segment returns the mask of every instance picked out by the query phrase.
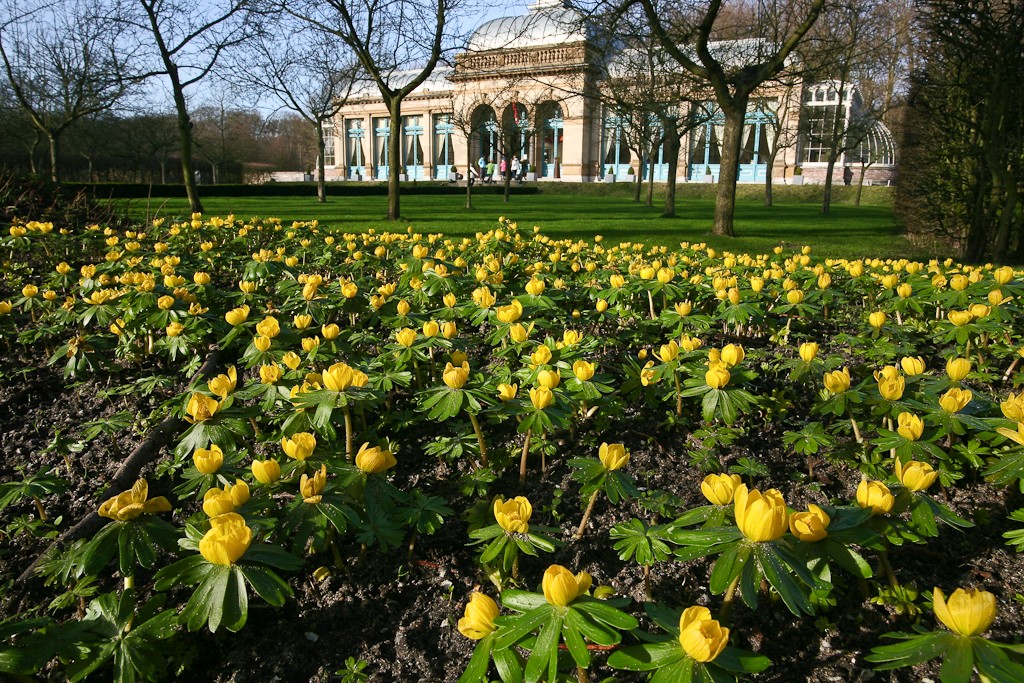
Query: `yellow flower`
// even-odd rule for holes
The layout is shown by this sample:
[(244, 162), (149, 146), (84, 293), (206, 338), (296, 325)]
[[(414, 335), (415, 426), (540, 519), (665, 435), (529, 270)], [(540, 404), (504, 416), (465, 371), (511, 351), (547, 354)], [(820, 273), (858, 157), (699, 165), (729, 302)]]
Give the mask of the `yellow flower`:
[(1024, 423), (1018, 423), (1016, 431), (1001, 427), (996, 430), (1000, 435), (1010, 439), (1020, 445), (1024, 445)]
[(971, 371), (971, 361), (965, 358), (952, 358), (947, 361), (946, 368), (947, 376), (953, 381), (958, 382), (963, 380)]
[(630, 459), (630, 455), (623, 444), (614, 444), (602, 443), (599, 449), (599, 459), (604, 467), (608, 471), (614, 471), (620, 469), (626, 465)]
[(969, 281), (967, 277), (961, 274), (957, 274), (952, 277), (949, 282), (951, 289), (958, 291), (962, 291), (967, 288)]
[(729, 368), (736, 366), (745, 359), (745, 352), (742, 346), (737, 344), (727, 344), (721, 351), (721, 359)]
[(903, 299), (909, 298), (912, 294), (913, 290), (911, 285), (907, 283), (901, 283), (896, 289), (898, 295)]
[(938, 619), (953, 632), (964, 637), (971, 637), (983, 633), (990, 627), (996, 615), (996, 606), (995, 597), (991, 592), (974, 589), (965, 590), (957, 587), (947, 601), (939, 587), (933, 589), (933, 608)]
[(827, 536), (827, 528), (831, 520), (827, 513), (815, 504), (809, 504), (807, 512), (796, 512), (790, 515), (789, 522), (790, 532), (802, 542), (818, 542)]
[(539, 296), (545, 291), (545, 283), (543, 280), (536, 278), (532, 278), (526, 285), (525, 289), (527, 293), (533, 296)]
[(896, 477), (905, 488), (913, 492), (923, 491), (930, 487), (939, 475), (928, 463), (917, 461), (909, 461), (904, 465), (897, 457), (894, 464)]
[(498, 307), (495, 312), (497, 317), (501, 322), (509, 324), (517, 321), (522, 316), (523, 310), (522, 304), (517, 300), (513, 300), (510, 305)]
[(970, 390), (966, 390), (954, 387), (950, 389), (939, 398), (939, 404), (942, 409), (949, 413), (957, 413), (967, 406), (973, 398), (973, 394)]
[(447, 363), (442, 376), (444, 383), (449, 387), (453, 389), (460, 389), (465, 385), (469, 375), (470, 370), (468, 362), (464, 362), (459, 366), (454, 366), (450, 363)]
[(518, 384), (513, 384), (502, 383), (497, 386), (499, 400), (504, 401), (512, 400), (517, 396)]
[(448, 308), (454, 308), (457, 302), (457, 297), (452, 293), (450, 292), (445, 294), (442, 298), (444, 305)]
[(296, 370), (302, 363), (302, 359), (299, 355), (292, 351), (288, 351), (282, 358), (282, 360), (287, 367), (291, 370)]
[(518, 343), (523, 343), (528, 338), (529, 332), (526, 327), (519, 323), (514, 323), (508, 327), (508, 333), (513, 342)]
[(593, 378), (595, 371), (595, 365), (587, 361), (581, 359), (574, 362), (572, 368), (574, 374), (579, 381), (588, 381)]
[(457, 626), (460, 633), (471, 640), (479, 640), (491, 634), (496, 628), (493, 619), (499, 615), (499, 609), (493, 599), (480, 592), (474, 592), (465, 608), (464, 615), (458, 622)]
[(731, 378), (731, 374), (724, 364), (716, 363), (706, 372), (705, 377), (706, 384), (713, 389), (721, 389), (727, 385)]
[(481, 308), (489, 308), (495, 304), (495, 298), (487, 286), (483, 286), (473, 291), (472, 296), (474, 302)]
[(897, 424), (898, 422), (897, 432), (906, 439), (910, 441), (915, 441), (920, 438), (923, 433), (924, 425), (922, 420), (917, 416), (909, 412), (902, 412), (898, 417)]
[(259, 372), (262, 384), (269, 385), (275, 384), (280, 380), (282, 373), (281, 367), (275, 363), (276, 364), (264, 365), (260, 367)]
[(870, 314), (868, 319), (869, 323), (874, 329), (879, 330), (885, 324), (887, 317), (885, 313), (881, 311), (875, 311)]
[(948, 320), (956, 327), (961, 327), (967, 325), (972, 321), (973, 317), (972, 313), (969, 311), (950, 310), (947, 315)]
[(680, 618), (679, 626), (680, 630), (679, 641), (687, 655), (697, 662), (705, 663), (713, 661), (724, 649), (728, 643), (729, 629), (721, 626), (717, 620), (711, 619), (710, 609), (702, 606), (694, 606), (684, 610)]
[(295, 433), (292, 437), (282, 437), (281, 444), (283, 450), (288, 457), (301, 461), (305, 461), (312, 454), (315, 449), (317, 441), (314, 434), (307, 432)]
[(416, 331), (410, 328), (404, 328), (396, 332), (395, 338), (398, 344), (407, 348), (412, 346), (415, 342), (417, 337)]
[(328, 341), (331, 341), (337, 338), (340, 334), (340, 327), (334, 323), (322, 325), (321, 329), (321, 333), (324, 339)]
[(231, 393), (234, 392), (237, 385), (237, 370), (233, 365), (226, 374), (221, 374), (209, 380), (208, 385), (209, 390), (223, 400)]
[(243, 518), (239, 514), (229, 513), (211, 520), (211, 528), (200, 541), (199, 546), (200, 553), (209, 563), (227, 566), (233, 564), (244, 555), (252, 541), (252, 531), (247, 526)]
[(278, 320), (272, 316), (268, 316), (256, 325), (256, 330), (259, 335), (272, 339), (279, 335), (281, 329)]
[(1000, 407), (1003, 414), (1007, 419), (1013, 420), (1019, 422), (1024, 422), (1024, 392), (1018, 395), (1011, 392), (1007, 400), (1000, 403)]
[(575, 575), (566, 568), (560, 565), (552, 565), (545, 571), (542, 581), (542, 591), (548, 603), (560, 607), (566, 606), (588, 591), (592, 582), (592, 578), (587, 572), (582, 571)]
[(545, 365), (551, 361), (552, 357), (552, 350), (547, 346), (542, 344), (537, 347), (535, 351), (531, 355), (531, 362), (534, 366)]
[(408, 301), (403, 299), (399, 301), (396, 307), (397, 312), (401, 316), (406, 316), (411, 311), (411, 307)]
[(851, 383), (851, 377), (848, 368), (844, 367), (841, 371), (836, 371), (825, 373), (823, 380), (827, 390), (834, 394), (841, 394), (849, 390)]
[(583, 338), (582, 334), (573, 330), (563, 330), (562, 346), (572, 346), (578, 344)]
[[(891, 401), (896, 401), (902, 398), (905, 388), (905, 380), (903, 376), (898, 374), (894, 366), (887, 366), (881, 374), (876, 372), (875, 376), (878, 382), (878, 389), (881, 396), (885, 399)], [(896, 372), (890, 373), (884, 373), (885, 369), (891, 369)]]
[(165, 331), (168, 337), (176, 337), (180, 335), (184, 330), (184, 324), (175, 321), (168, 324)]
[(702, 341), (698, 338), (692, 338), (685, 334), (680, 341), (680, 347), (687, 352), (692, 352), (701, 347)]
[(327, 474), (326, 465), (322, 464), (320, 469), (314, 472), (313, 477), (303, 474), (300, 478), (300, 482), (299, 489), (305, 503), (312, 504), (319, 503), (322, 499), (322, 494), (326, 486), (326, 478)]
[(686, 301), (682, 302), (679, 302), (674, 305), (674, 309), (677, 314), (681, 317), (686, 317), (691, 313), (693, 306), (690, 301)]
[(549, 370), (541, 370), (537, 375), (537, 384), (550, 390), (559, 387), (561, 376), (557, 371)]
[(550, 405), (554, 399), (554, 395), (549, 388), (542, 386), (537, 388), (532, 388), (529, 390), (529, 394), (532, 404), (536, 410), (542, 410)]
[(880, 515), (890, 513), (896, 500), (886, 485), (879, 481), (862, 480), (857, 488), (856, 497), (857, 502), (860, 507), (871, 510), (872, 515)]
[(202, 474), (207, 475), (217, 472), (223, 464), (224, 456), (222, 449), (214, 443), (209, 449), (203, 448), (197, 448), (193, 455), (193, 461), (195, 466)]
[(422, 333), (424, 337), (431, 338), (439, 334), (440, 330), (440, 325), (435, 321), (431, 320), (424, 323), (422, 327)]
[(441, 324), (441, 334), (447, 339), (451, 339), (456, 336), (458, 331), (456, 323), (448, 321)]
[(795, 289), (787, 292), (786, 294), (786, 298), (789, 304), (796, 305), (802, 303), (804, 297), (804, 293), (800, 290)]
[(532, 516), (532, 506), (526, 497), (518, 496), (507, 501), (499, 496), (493, 502), (493, 514), (500, 527), (509, 534), (528, 534), (530, 516)]
[(906, 356), (901, 359), (901, 367), (904, 373), (908, 376), (915, 376), (921, 374), (925, 371), (925, 364), (922, 357), (914, 357)]
[(782, 494), (774, 488), (762, 493), (755, 489), (748, 490), (745, 484), (740, 484), (736, 489), (734, 497), (734, 512), (737, 526), (747, 539), (756, 542), (772, 541), (781, 537), (787, 529), (788, 513)]
[(221, 406), (220, 402), (213, 398), (197, 393), (193, 393), (190, 398), (186, 407), (186, 420), (192, 423), (205, 421), (210, 419), (217, 413)]
[(599, 313), (603, 313), (608, 310), (609, 305), (608, 300), (601, 298), (596, 301), (595, 306), (595, 310)]
[(175, 301), (174, 297), (165, 295), (160, 297), (157, 301), (158, 307), (162, 310), (168, 310), (173, 307)]
[(801, 344), (799, 348), (799, 357), (805, 362), (809, 363), (816, 358), (819, 350), (819, 345), (814, 342), (807, 342)]
[(110, 498), (100, 505), (97, 515), (122, 522), (134, 519), (143, 514), (150, 514), (171, 511), (171, 506), (168, 500), (162, 496), (151, 499), (148, 498), (148, 484), (145, 479), (139, 479), (130, 489)]
[(364, 443), (360, 448), (355, 458), (356, 465), (359, 469), (368, 474), (373, 474), (383, 472), (395, 466), (397, 462), (391, 452), (375, 446), (370, 448), (368, 443)]
[(225, 484), (223, 490), (225, 495), (229, 496), (233, 504), (237, 507), (242, 505), (248, 501), (250, 497), (250, 491), (247, 483), (240, 479), (236, 479), (235, 485)]
[(296, 330), (304, 330), (312, 324), (312, 316), (307, 314), (296, 314), (293, 318), (293, 325)]
[(225, 319), (228, 324), (235, 326), (240, 325), (246, 321), (251, 308), (247, 305), (243, 305), (243, 306), (233, 309), (225, 313)]
[(661, 345), (659, 352), (654, 354), (658, 359), (664, 363), (668, 363), (674, 360), (679, 356), (680, 348), (676, 341), (673, 340), (666, 344)]
[(265, 352), (269, 350), (272, 344), (272, 340), (270, 338), (263, 336), (256, 336), (253, 341), (253, 344), (256, 349), (261, 352)]
[(269, 484), (279, 479), (281, 475), (281, 469), (280, 465), (275, 459), (262, 460), (254, 460), (251, 465), (251, 470), (255, 479), (262, 484)]
[(703, 494), (713, 505), (724, 506), (731, 504), (733, 501), (736, 489), (742, 482), (740, 475), (736, 474), (710, 474), (705, 477), (701, 484), (701, 490)]
[(344, 391), (353, 385), (354, 369), (344, 363), (335, 363), (325, 370), (322, 375), (324, 387), (329, 390), (339, 392)]
[(204, 494), (202, 507), (205, 514), (212, 518), (233, 512), (236, 506), (229, 491), (219, 488), (211, 488)]

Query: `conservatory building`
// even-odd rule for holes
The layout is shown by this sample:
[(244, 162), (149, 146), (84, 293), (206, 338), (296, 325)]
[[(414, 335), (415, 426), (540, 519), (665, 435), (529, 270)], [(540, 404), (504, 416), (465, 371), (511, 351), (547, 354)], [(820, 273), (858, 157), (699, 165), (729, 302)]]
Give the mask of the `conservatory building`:
[[(573, 11), (556, 0), (537, 0), (525, 15), (500, 18), (482, 24), (471, 37), (465, 52), (456, 56), (454, 69), (433, 75), (403, 101), (400, 131), (391, 131), (388, 110), (372, 84), (352, 94), (327, 132), (327, 178), (335, 180), (386, 180), (391, 163), (397, 163), (405, 180), (447, 180), (480, 175), (479, 162), (493, 162), (496, 176), (503, 160), (519, 159), (527, 180), (587, 182), (630, 181), (639, 176), (665, 182), (670, 171), (656, 120), (641, 122), (610, 104), (602, 74), (615, 74), (615, 68), (601, 62), (610, 51), (597, 48)], [(780, 182), (821, 182), (826, 171), (821, 132), (838, 116), (856, 117), (859, 98), (849, 87), (840, 94), (832, 84), (807, 85), (766, 91), (752, 100), (743, 134), (738, 182), (763, 183), (769, 173)], [(678, 182), (716, 182), (724, 120), (709, 102), (706, 115), (682, 138), (676, 174)], [(888, 184), (895, 176), (894, 148), (889, 134), (879, 123), (854, 152), (844, 153), (834, 167), (835, 182), (849, 181), (852, 169), (870, 183)], [(401, 159), (389, 159), (389, 138), (401, 135)], [(637, 144), (637, 128), (651, 124), (647, 145)], [(392, 76), (392, 88), (413, 75), (399, 73)]]

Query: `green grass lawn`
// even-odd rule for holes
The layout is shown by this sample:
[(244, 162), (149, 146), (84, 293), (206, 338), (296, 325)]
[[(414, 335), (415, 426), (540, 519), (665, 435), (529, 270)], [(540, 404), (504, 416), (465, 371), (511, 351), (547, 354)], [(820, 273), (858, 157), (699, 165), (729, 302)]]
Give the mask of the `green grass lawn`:
[[(830, 215), (820, 214), (821, 187), (778, 187), (773, 207), (764, 207), (762, 187), (739, 187), (735, 222), (736, 238), (721, 238), (710, 235), (714, 210), (713, 187), (705, 185), (680, 185), (677, 197), (677, 217), (662, 219), (661, 195), (656, 194), (654, 207), (634, 203), (628, 185), (550, 184), (534, 195), (513, 195), (507, 205), (499, 195), (474, 195), (472, 210), (464, 208), (464, 195), (402, 195), (402, 220), (398, 223), (385, 221), (386, 201), (384, 197), (330, 197), (325, 205), (310, 197), (259, 197), (257, 185), (251, 197), (213, 197), (214, 188), (202, 188), (209, 196), (202, 197), (206, 215), (278, 217), (285, 221), (318, 219), (323, 226), (343, 231), (414, 229), (423, 233), (440, 232), (456, 238), (495, 228), (498, 216), (505, 216), (526, 230), (536, 225), (553, 238), (591, 238), (598, 233), (611, 243), (626, 241), (677, 247), (681, 241), (700, 242), (736, 252), (764, 252), (781, 243), (811, 246), (817, 254), (835, 257), (926, 258), (934, 256), (911, 246), (899, 233), (893, 215), (889, 188), (866, 188), (862, 206), (853, 206), (851, 188), (838, 188)], [(158, 199), (125, 201), (129, 211), (140, 218), (163, 216), (179, 218), (189, 215), (185, 199)]]

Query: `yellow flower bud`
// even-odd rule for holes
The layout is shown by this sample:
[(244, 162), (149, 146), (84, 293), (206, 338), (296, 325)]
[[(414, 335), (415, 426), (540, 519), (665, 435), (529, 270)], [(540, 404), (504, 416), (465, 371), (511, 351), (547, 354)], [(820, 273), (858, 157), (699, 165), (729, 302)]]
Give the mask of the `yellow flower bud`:
[(275, 459), (262, 460), (254, 460), (251, 465), (251, 470), (254, 477), (260, 483), (265, 485), (270, 484), (278, 480), (281, 475), (281, 469), (280, 465)]
[(596, 301), (595, 306), (595, 310), (599, 313), (603, 313), (608, 310), (609, 305), (608, 300), (601, 298)]
[(971, 372), (971, 360), (964, 358), (952, 358), (947, 361), (946, 369), (947, 376), (953, 381), (958, 382), (963, 380)]
[(320, 469), (314, 472), (313, 477), (303, 474), (300, 478), (299, 489), (305, 503), (310, 504), (316, 504), (322, 501), (322, 494), (326, 487), (326, 478), (327, 474), (326, 465), (321, 465)]
[(533, 296), (540, 296), (545, 291), (545, 283), (543, 280), (536, 278), (532, 278), (526, 285), (525, 289), (527, 293)]
[(862, 480), (857, 488), (856, 501), (861, 508), (870, 510), (873, 515), (884, 515), (891, 511), (896, 500), (886, 485), (879, 481)]
[(453, 389), (461, 389), (465, 384), (468, 378), (470, 370), (468, 362), (464, 362), (459, 366), (454, 366), (450, 363), (447, 363), (442, 376), (443, 382), (449, 387)]
[(973, 398), (973, 394), (970, 390), (966, 390), (954, 387), (949, 390), (939, 398), (939, 405), (945, 411), (952, 414), (960, 411), (968, 405)]
[(452, 339), (457, 336), (458, 331), (456, 323), (450, 321), (444, 322), (441, 326), (441, 334), (447, 339)]
[(800, 290), (794, 289), (786, 293), (786, 297), (789, 304), (796, 305), (802, 303), (804, 297), (804, 293)]
[(288, 457), (301, 461), (307, 460), (314, 451), (317, 443), (315, 435), (309, 432), (300, 432), (288, 437), (283, 437), (281, 441), (281, 445), (284, 452)]
[(742, 346), (737, 344), (727, 344), (721, 351), (721, 359), (729, 368), (736, 366), (745, 359), (745, 352)]
[(457, 627), (460, 633), (471, 640), (480, 640), (491, 634), (496, 628), (494, 620), (499, 614), (498, 606), (491, 598), (480, 592), (474, 592), (465, 608), (464, 615), (458, 622)]
[(904, 373), (908, 376), (915, 376), (921, 374), (925, 371), (925, 364), (923, 358), (919, 356), (915, 357), (906, 356), (901, 359), (901, 367)]
[(734, 498), (734, 508), (736, 524), (746, 538), (754, 542), (764, 542), (776, 540), (784, 534), (788, 527), (788, 513), (782, 494), (774, 488), (762, 493), (755, 489), (748, 490), (744, 483), (736, 487)]
[(513, 384), (502, 383), (497, 386), (499, 400), (504, 401), (512, 400), (517, 396), (518, 384)]
[(529, 394), (532, 404), (536, 410), (542, 410), (550, 405), (554, 399), (554, 395), (549, 388), (542, 386), (537, 388), (532, 388), (529, 390)]
[(792, 514), (789, 519), (790, 532), (802, 542), (818, 542), (827, 536), (827, 528), (831, 520), (827, 513), (818, 506), (810, 503), (806, 512), (797, 512)]
[(359, 469), (368, 474), (373, 474), (383, 472), (395, 466), (397, 462), (391, 452), (375, 446), (371, 448), (368, 443), (364, 443), (360, 448), (355, 459), (356, 465)]
[(1024, 392), (1018, 395), (1011, 392), (1007, 400), (1000, 403), (1000, 407), (1003, 414), (1007, 419), (1013, 420), (1019, 422), (1024, 422)]
[(969, 281), (967, 277), (961, 274), (955, 274), (949, 281), (950, 288), (956, 291), (962, 291), (966, 289), (969, 284)]
[(233, 309), (225, 313), (225, 319), (227, 323), (233, 326), (239, 325), (245, 322), (247, 319), (250, 309), (248, 305), (243, 305), (243, 306)]
[(721, 389), (727, 385), (731, 378), (731, 374), (724, 364), (716, 363), (706, 372), (705, 377), (706, 384), (713, 389)]
[(970, 323), (974, 317), (970, 311), (960, 311), (952, 310), (947, 313), (947, 318), (955, 327), (961, 327)]
[(593, 378), (595, 371), (595, 365), (587, 361), (581, 359), (574, 362), (572, 368), (574, 374), (579, 381), (588, 381)]
[(329, 390), (339, 392), (344, 391), (353, 385), (354, 369), (344, 363), (335, 363), (325, 370), (322, 376), (324, 387)]
[(259, 335), (272, 339), (279, 335), (280, 331), (280, 325), (277, 319), (272, 316), (268, 316), (256, 325), (256, 330)]
[(996, 605), (995, 596), (990, 592), (973, 589), (965, 590), (958, 587), (947, 601), (939, 587), (933, 589), (933, 608), (938, 619), (953, 632), (964, 637), (972, 637), (983, 633), (990, 627), (996, 616)]
[(440, 325), (435, 321), (431, 320), (424, 323), (422, 327), (422, 333), (425, 338), (431, 338), (439, 334), (440, 330)]
[(203, 448), (197, 448), (193, 454), (193, 462), (197, 470), (206, 475), (212, 474), (218, 471), (223, 464), (224, 456), (222, 449), (214, 443), (209, 449)]
[(293, 318), (293, 325), (295, 329), (300, 331), (305, 329), (311, 325), (313, 320), (311, 315), (303, 314), (296, 314)]
[(630, 459), (630, 455), (623, 444), (614, 444), (602, 443), (599, 449), (599, 459), (606, 470), (611, 471), (620, 469), (626, 465)]
[(404, 328), (396, 332), (395, 338), (398, 344), (409, 349), (415, 342), (417, 337), (416, 331), (410, 328)]
[(183, 324), (175, 321), (168, 324), (165, 331), (168, 337), (176, 337), (180, 335), (185, 329)]
[(302, 363), (302, 358), (297, 354), (289, 350), (282, 358), (282, 362), (291, 370), (296, 370)]
[(551, 390), (559, 386), (561, 377), (557, 371), (551, 370), (541, 370), (537, 375), (537, 382), (540, 387), (544, 387)]
[(840, 394), (849, 390), (851, 383), (851, 377), (848, 368), (844, 367), (841, 371), (836, 371), (825, 373), (823, 380), (827, 390), (834, 394)]
[(211, 528), (200, 541), (199, 548), (201, 554), (209, 563), (227, 566), (233, 564), (244, 555), (252, 541), (252, 531), (247, 526), (243, 518), (239, 514), (230, 513), (211, 519)]
[(868, 319), (869, 323), (874, 329), (878, 330), (882, 328), (888, 318), (885, 313), (881, 311), (875, 311), (870, 314)]
[(589, 590), (593, 578), (586, 572), (580, 572), (575, 575), (563, 566), (559, 565), (552, 565), (545, 571), (542, 581), (542, 590), (546, 600), (549, 604), (561, 607), (565, 607)]
[(331, 323), (329, 324), (322, 325), (321, 329), (321, 333), (324, 339), (328, 341), (331, 341), (337, 338), (340, 334), (340, 328), (337, 324)]
[(519, 496), (506, 501), (500, 496), (493, 502), (493, 514), (500, 527), (508, 534), (527, 534), (530, 527), (528, 523), (532, 514), (532, 506), (526, 497)]
[(898, 417), (898, 425), (897, 432), (906, 439), (910, 441), (915, 441), (920, 438), (923, 433), (924, 425), (922, 420), (917, 416), (908, 412), (902, 412)]
[(681, 646), (689, 657), (698, 662), (705, 663), (713, 661), (724, 649), (728, 643), (729, 629), (721, 626), (717, 620), (711, 619), (710, 609), (702, 606), (695, 606), (685, 609), (680, 618), (679, 626), (680, 630), (678, 638)]
[(741, 477), (736, 474), (726, 474), (711, 474), (706, 476), (701, 483), (701, 490), (703, 495), (713, 504), (719, 506), (725, 506), (731, 504), (733, 501), (736, 489), (742, 482)]
[(659, 352), (654, 355), (665, 364), (676, 359), (680, 351), (680, 347), (676, 341), (672, 340), (667, 344), (661, 345)]
[(531, 355), (531, 363), (535, 366), (546, 365), (552, 360), (552, 350), (547, 346), (542, 344), (537, 347), (535, 351)]
[(193, 393), (190, 398), (186, 406), (186, 420), (192, 423), (201, 422), (211, 419), (220, 409), (220, 404), (217, 400), (199, 393)]
[(692, 338), (685, 334), (680, 341), (680, 347), (687, 352), (692, 352), (694, 351), (702, 346), (702, 341), (698, 338)]
[(934, 470), (930, 464), (918, 461), (909, 461), (904, 465), (897, 457), (894, 464), (896, 477), (905, 488), (913, 492), (923, 491), (930, 487), (938, 476), (938, 472)]

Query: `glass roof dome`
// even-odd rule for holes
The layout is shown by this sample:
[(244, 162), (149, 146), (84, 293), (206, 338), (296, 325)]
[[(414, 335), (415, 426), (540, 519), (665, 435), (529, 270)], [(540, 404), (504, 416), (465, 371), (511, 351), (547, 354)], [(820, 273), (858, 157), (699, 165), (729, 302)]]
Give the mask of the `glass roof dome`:
[(584, 41), (587, 37), (583, 28), (580, 14), (566, 6), (558, 0), (539, 0), (529, 7), (529, 12), (524, 15), (498, 18), (482, 24), (473, 34), (468, 43), (469, 52), (528, 48), (563, 44)]

